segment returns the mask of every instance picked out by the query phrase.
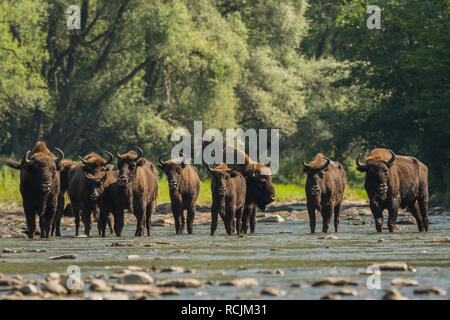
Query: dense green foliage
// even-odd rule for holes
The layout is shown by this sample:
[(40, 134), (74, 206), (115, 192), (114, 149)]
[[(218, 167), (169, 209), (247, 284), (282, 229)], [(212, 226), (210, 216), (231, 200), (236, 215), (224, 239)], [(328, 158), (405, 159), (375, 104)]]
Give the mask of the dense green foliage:
[[(366, 153), (375, 146), (390, 147), (398, 153), (417, 156), (430, 167), (431, 191), (445, 194), (450, 188), (448, 164), (450, 159), (449, 98), (449, 1), (394, 0), (381, 2), (381, 30), (369, 30), (366, 26), (368, 0), (315, 1), (295, 0), (80, 0), (3, 0), (0, 6), (0, 154), (19, 158), (39, 139), (63, 149), (68, 157), (104, 150), (124, 152), (134, 145), (140, 145), (152, 161), (171, 148), (170, 135), (175, 128), (184, 127), (192, 131), (194, 120), (203, 120), (203, 128), (280, 128), (281, 170), (273, 179), (282, 184), (300, 184), (304, 176), (300, 174), (301, 159), (310, 160), (318, 151), (342, 162), (347, 169), (350, 184), (361, 187), (362, 175), (355, 171), (354, 160), (358, 153)], [(75, 3), (81, 7), (81, 30), (70, 30), (66, 27), (67, 7)]]

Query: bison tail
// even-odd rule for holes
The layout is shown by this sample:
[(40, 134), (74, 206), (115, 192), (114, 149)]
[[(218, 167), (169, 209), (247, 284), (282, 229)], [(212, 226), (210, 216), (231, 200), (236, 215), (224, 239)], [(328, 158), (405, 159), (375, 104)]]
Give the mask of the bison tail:
[(0, 162), (1, 161), (7, 165), (15, 169), (20, 170), (21, 168), (21, 163), (11, 160), (4, 158), (0, 158)]

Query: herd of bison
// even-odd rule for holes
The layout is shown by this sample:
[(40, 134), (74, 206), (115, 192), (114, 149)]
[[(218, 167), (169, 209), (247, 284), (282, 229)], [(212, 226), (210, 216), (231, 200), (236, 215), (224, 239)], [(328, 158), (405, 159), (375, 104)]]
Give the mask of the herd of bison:
[[(125, 209), (133, 213), (137, 221), (135, 236), (150, 235), (152, 213), (155, 209), (158, 190), (157, 171), (153, 163), (143, 157), (143, 151), (137, 147), (123, 154), (116, 154), (117, 171), (113, 168), (114, 155), (106, 151), (107, 160), (94, 152), (80, 158), (80, 163), (64, 159), (64, 152), (55, 147), (58, 157), (50, 151), (44, 142), (38, 141), (34, 148), (26, 153), (20, 163), (7, 159), (0, 159), (6, 164), (20, 171), (20, 188), (26, 220), (28, 237), (32, 239), (36, 231), (36, 216), (39, 216), (40, 237), (60, 236), (60, 224), (64, 211), (70, 207), (75, 218), (76, 235), (79, 236), (80, 216), (84, 225), (85, 235), (90, 236), (92, 232), (92, 216), (97, 217), (99, 234), (104, 238), (107, 224), (112, 233), (121, 236), (123, 230)], [(366, 173), (365, 188), (369, 198), (377, 232), (382, 232), (384, 208), (388, 210), (388, 230), (393, 233), (399, 208), (408, 208), (416, 220), (419, 231), (428, 231), (428, 168), (414, 157), (395, 155), (393, 151), (385, 149), (374, 149), (362, 164), (359, 156), (356, 161), (358, 170)], [(257, 208), (263, 209), (276, 198), (269, 165), (255, 162), (239, 149), (234, 149), (235, 157), (240, 152), (245, 164), (233, 164), (231, 168), (225, 162), (214, 168), (206, 165), (211, 177), (212, 204), (211, 209), (211, 236), (216, 232), (219, 214), (224, 224), (228, 235), (246, 233), (255, 231)], [(323, 219), (322, 232), (327, 232), (334, 212), (334, 231), (339, 232), (339, 218), (341, 213), (346, 182), (346, 175), (343, 166), (319, 153), (311, 163), (302, 163), (307, 179), (305, 185), (311, 233), (315, 232), (316, 210), (320, 211)], [(200, 184), (197, 168), (187, 163), (184, 156), (163, 161), (164, 154), (159, 157), (158, 167), (167, 177), (170, 192), (171, 206), (177, 235), (183, 233), (185, 224), (184, 210), (187, 211), (187, 233), (192, 234), (195, 215), (196, 201), (199, 194)], [(65, 209), (65, 192), (69, 196), (71, 205)]]

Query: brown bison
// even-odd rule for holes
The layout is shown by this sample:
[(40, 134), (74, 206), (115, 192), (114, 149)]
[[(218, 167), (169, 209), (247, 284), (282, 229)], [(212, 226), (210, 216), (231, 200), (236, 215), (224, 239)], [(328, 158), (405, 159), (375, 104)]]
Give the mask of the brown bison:
[(218, 215), (220, 215), (225, 225), (226, 231), (228, 235), (233, 234), (234, 224), (234, 220), (236, 217), (236, 232), (239, 234), (241, 230), (241, 223), (244, 209), (246, 192), (246, 185), (244, 177), (238, 172), (231, 169), (225, 164), (221, 164), (213, 169), (208, 165), (207, 167), (211, 174), (212, 179), (211, 180), (212, 202), (211, 211), (212, 218), (211, 227), (211, 236), (213, 236), (217, 227)]
[(171, 207), (175, 222), (176, 234), (182, 234), (184, 229), (185, 221), (183, 212), (187, 209), (187, 230), (190, 235), (193, 231), (193, 225), (195, 217), (196, 203), (200, 188), (200, 181), (197, 170), (195, 167), (185, 162), (183, 157), (173, 159), (163, 162), (162, 157), (167, 154), (165, 153), (159, 156), (158, 166), (167, 176), (171, 201)]
[(128, 208), (135, 216), (137, 220), (137, 226), (135, 236), (143, 236), (143, 232), (147, 227), (147, 235), (150, 236), (151, 228), (151, 216), (156, 207), (156, 199), (158, 191), (156, 168), (152, 163), (143, 157), (143, 152), (140, 148), (136, 147), (137, 152), (132, 150), (122, 155), (117, 154), (117, 163), (119, 170), (116, 186), (111, 186), (111, 192), (116, 190), (115, 229), (116, 235), (120, 237), (124, 223), (124, 209)]
[[(228, 146), (223, 151), (223, 156), (226, 161), (226, 151), (233, 153), (235, 170), (242, 174), (246, 182), (246, 197), (241, 229), (242, 233), (247, 233), (249, 221), (251, 234), (255, 232), (256, 224), (256, 212), (258, 207), (263, 211), (265, 211), (266, 206), (275, 200), (275, 189), (272, 180), (270, 166), (270, 162), (266, 165), (253, 161), (246, 153), (239, 149)], [(239, 157), (243, 159), (243, 164), (239, 164)]]
[(4, 160), (5, 163), (13, 168), (20, 170), (20, 190), (23, 200), (23, 204), (27, 226), (27, 234), (29, 238), (33, 238), (36, 230), (36, 215), (39, 216), (40, 234), (42, 238), (49, 238), (52, 224), (56, 213), (60, 191), (60, 175), (58, 169), (58, 163), (64, 158), (64, 154), (60, 149), (55, 148), (60, 155), (59, 157), (55, 157), (49, 150), (44, 142), (38, 141), (32, 150), (27, 152), (20, 163), (9, 160)]
[(304, 172), (307, 174), (305, 189), (307, 200), (307, 206), (310, 223), (311, 233), (315, 233), (316, 219), (315, 211), (320, 210), (323, 221), (322, 232), (328, 232), (329, 225), (334, 212), (334, 224), (335, 232), (339, 232), (339, 225), (343, 199), (346, 183), (346, 174), (341, 164), (330, 160), (320, 152), (311, 163), (307, 164), (302, 162)]
[(371, 210), (375, 220), (376, 228), (377, 232), (381, 232), (383, 224), (383, 214), (384, 209), (388, 209), (388, 228), (390, 232), (394, 231), (399, 208), (408, 208), (416, 220), (419, 231), (428, 231), (429, 224), (428, 211), (428, 167), (414, 157), (406, 156), (397, 156), (390, 150), (378, 148), (372, 150), (370, 154), (366, 159), (365, 163), (360, 163), (360, 155), (356, 161), (358, 171), (366, 172), (365, 188), (369, 198)]
[(90, 153), (83, 159), (80, 155), (81, 164), (69, 173), (69, 182), (68, 191), (75, 219), (76, 235), (79, 235), (80, 210), (85, 229), (85, 233), (87, 236), (91, 236), (92, 221), (91, 217), (93, 213), (95, 217), (99, 217), (99, 208), (97, 200), (98, 200), (100, 195), (97, 189), (92, 187), (95, 185), (99, 185), (105, 182), (107, 176), (108, 166), (113, 161), (113, 156), (110, 152), (105, 152), (110, 156), (108, 161), (104, 159), (96, 153)]

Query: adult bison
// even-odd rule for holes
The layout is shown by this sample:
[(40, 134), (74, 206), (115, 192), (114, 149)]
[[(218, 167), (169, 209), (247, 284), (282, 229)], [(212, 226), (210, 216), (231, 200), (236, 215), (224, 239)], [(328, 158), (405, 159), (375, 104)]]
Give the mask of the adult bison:
[(79, 156), (81, 163), (73, 172), (69, 173), (69, 182), (68, 191), (75, 219), (76, 235), (79, 236), (80, 212), (85, 229), (85, 233), (87, 236), (91, 236), (92, 221), (91, 216), (93, 213), (95, 217), (99, 217), (99, 208), (98, 204), (99, 194), (91, 191), (96, 189), (91, 186), (94, 185), (99, 185), (105, 182), (107, 176), (106, 173), (109, 169), (108, 165), (113, 161), (113, 154), (106, 152), (109, 156), (109, 160), (106, 160), (96, 153), (91, 153), (84, 157)]
[(236, 217), (236, 231), (239, 235), (241, 231), (241, 223), (244, 209), (246, 192), (246, 185), (244, 177), (238, 172), (231, 169), (225, 164), (221, 164), (213, 169), (208, 164), (207, 167), (212, 177), (211, 182), (212, 200), (211, 213), (212, 217), (211, 228), (211, 235), (213, 236), (216, 230), (217, 226), (218, 215), (220, 215), (225, 225), (226, 231), (229, 236), (234, 232), (234, 220)]
[(328, 232), (329, 225), (334, 212), (334, 224), (335, 232), (339, 232), (339, 225), (343, 199), (346, 183), (346, 174), (341, 164), (330, 160), (320, 152), (311, 163), (307, 164), (302, 162), (304, 172), (308, 175), (305, 186), (305, 190), (307, 199), (307, 206), (310, 223), (311, 233), (315, 233), (316, 219), (316, 210), (320, 210), (323, 221), (322, 232)]
[(135, 236), (142, 236), (146, 226), (148, 236), (150, 236), (151, 228), (151, 217), (156, 205), (156, 199), (158, 191), (157, 178), (157, 174), (155, 166), (143, 156), (143, 152), (140, 148), (136, 147), (136, 151), (131, 150), (126, 153), (121, 155), (117, 153), (117, 163), (119, 170), (116, 189), (117, 194), (116, 198), (115, 231), (117, 236), (120, 236), (124, 225), (124, 209), (127, 208), (134, 214), (137, 220), (137, 226)]
[(162, 157), (167, 154), (165, 153), (159, 156), (158, 166), (167, 176), (171, 201), (171, 207), (175, 222), (176, 234), (182, 234), (184, 229), (185, 221), (183, 212), (187, 209), (187, 230), (190, 235), (193, 231), (193, 225), (195, 217), (196, 203), (199, 194), (200, 186), (200, 180), (198, 174), (197, 169), (189, 164), (185, 163), (184, 158), (181, 157), (163, 162)]
[(428, 231), (429, 226), (428, 209), (428, 167), (414, 157), (406, 156), (396, 156), (393, 151), (380, 148), (372, 150), (369, 156), (366, 158), (365, 163), (360, 163), (360, 154), (356, 160), (357, 169), (362, 172), (366, 172), (365, 188), (369, 198), (371, 210), (375, 220), (376, 228), (377, 232), (381, 232), (383, 224), (383, 214), (384, 209), (388, 209), (389, 216), (388, 221), (388, 228), (390, 232), (394, 231), (399, 208), (408, 208), (416, 220), (419, 231)]
[(58, 197), (60, 193), (60, 175), (57, 169), (58, 163), (64, 158), (64, 154), (60, 149), (54, 148), (60, 154), (57, 158), (49, 150), (44, 142), (38, 141), (32, 150), (27, 152), (20, 163), (9, 160), (4, 160), (5, 163), (13, 168), (20, 170), (20, 190), (23, 200), (23, 204), (27, 226), (27, 234), (29, 238), (33, 238), (36, 230), (36, 215), (39, 216), (40, 234), (42, 238), (50, 238), (50, 229), (53, 223), (58, 204)]
[(239, 149), (228, 146), (223, 150), (223, 156), (226, 161), (228, 161), (226, 154), (230, 152), (233, 156), (233, 163), (235, 170), (242, 174), (246, 182), (246, 197), (242, 222), (241, 230), (243, 233), (247, 233), (249, 221), (251, 234), (255, 232), (256, 224), (256, 214), (257, 208), (265, 211), (266, 206), (275, 200), (275, 189), (273, 184), (270, 166), (270, 162), (265, 165), (261, 163), (253, 161), (246, 153)]

